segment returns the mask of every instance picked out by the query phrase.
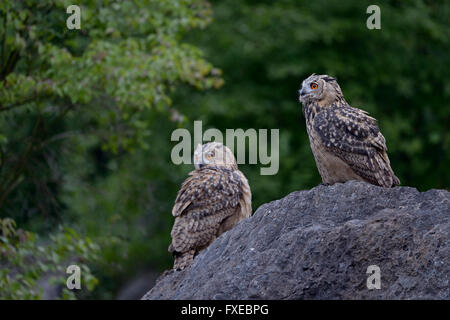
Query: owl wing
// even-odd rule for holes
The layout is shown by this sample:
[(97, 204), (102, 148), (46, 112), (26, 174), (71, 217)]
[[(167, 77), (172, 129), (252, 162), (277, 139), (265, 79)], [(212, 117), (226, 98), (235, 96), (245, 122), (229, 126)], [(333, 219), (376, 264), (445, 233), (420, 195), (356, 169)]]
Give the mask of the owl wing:
[(394, 184), (399, 184), (400, 182), (391, 169), (389, 160), (387, 153), (386, 141), (379, 129), (376, 120), (368, 115), (365, 111), (350, 107), (343, 108), (330, 108), (318, 113), (314, 119), (314, 128), (320, 137), (326, 149), (349, 165), (357, 174), (366, 180), (374, 184), (386, 187), (390, 187)]
[(204, 168), (204, 169), (191, 172), (190, 176), (182, 185), (175, 202), (172, 213), (176, 218), (171, 234), (172, 238), (172, 242), (169, 248), (169, 252), (185, 252), (194, 249), (200, 248), (207, 245), (214, 240), (218, 230), (222, 221), (240, 210), (239, 202), (242, 196), (242, 183), (238, 174), (231, 170), (225, 169)]

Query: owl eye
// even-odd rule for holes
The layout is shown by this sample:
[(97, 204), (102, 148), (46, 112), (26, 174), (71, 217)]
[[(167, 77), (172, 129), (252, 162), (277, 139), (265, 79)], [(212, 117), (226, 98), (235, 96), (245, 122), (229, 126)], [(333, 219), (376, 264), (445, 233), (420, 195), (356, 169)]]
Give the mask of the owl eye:
[(310, 88), (314, 90), (318, 88), (318, 85), (315, 83), (311, 83), (310, 86)]
[(206, 154), (206, 159), (208, 160), (212, 159), (215, 155), (214, 151), (211, 151)]

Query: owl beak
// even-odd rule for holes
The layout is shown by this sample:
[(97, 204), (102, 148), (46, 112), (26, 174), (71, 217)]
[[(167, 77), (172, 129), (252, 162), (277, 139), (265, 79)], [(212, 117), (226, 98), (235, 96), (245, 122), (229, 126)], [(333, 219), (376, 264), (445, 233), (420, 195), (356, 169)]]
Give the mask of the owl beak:
[(303, 88), (300, 90), (299, 91), (300, 96), (302, 96), (306, 94), (306, 92)]

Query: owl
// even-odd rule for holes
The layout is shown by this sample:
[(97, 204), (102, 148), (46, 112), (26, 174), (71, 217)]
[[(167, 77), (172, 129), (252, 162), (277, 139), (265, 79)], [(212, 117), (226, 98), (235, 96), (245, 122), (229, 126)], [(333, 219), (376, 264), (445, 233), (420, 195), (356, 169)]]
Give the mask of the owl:
[(250, 216), (252, 212), (250, 187), (244, 174), (239, 170), (234, 156), (230, 149), (218, 142), (214, 142), (196, 146), (194, 153), (194, 163), (195, 169), (183, 183), (176, 198), (172, 213), (175, 219), (171, 233), (172, 241), (168, 250), (174, 255), (174, 270), (181, 270), (190, 265), (198, 252), (207, 247), (219, 236), (232, 228), (240, 221)]
[(318, 170), (322, 178), (322, 182), (327, 185), (350, 180), (359, 180), (368, 182), (372, 184), (388, 188), (401, 183), (392, 170), (387, 153), (386, 141), (379, 129), (376, 120), (360, 109), (352, 107), (346, 102), (340, 87), (335, 78), (327, 75), (312, 75), (303, 81), (299, 94), (299, 100), (302, 104), (302, 110), (306, 121), (306, 125), (311, 147)]

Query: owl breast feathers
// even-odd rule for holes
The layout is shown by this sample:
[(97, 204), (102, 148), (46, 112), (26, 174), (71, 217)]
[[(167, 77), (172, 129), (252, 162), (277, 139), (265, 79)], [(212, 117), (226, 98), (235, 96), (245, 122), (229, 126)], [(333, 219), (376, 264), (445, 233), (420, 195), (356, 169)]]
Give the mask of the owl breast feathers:
[(384, 187), (391, 187), (400, 183), (390, 166), (385, 139), (378, 128), (376, 120), (368, 115), (365, 111), (351, 107), (345, 100), (339, 86), (334, 78), (324, 75), (320, 76), (312, 75), (303, 82), (300, 92), (300, 101), (302, 102), (310, 143), (323, 183), (330, 184), (352, 180), (360, 180)]
[(174, 269), (180, 270), (191, 264), (196, 253), (210, 245), (217, 237), (234, 226), (239, 221), (251, 215), (251, 193), (247, 180), (243, 174), (233, 166), (210, 164), (191, 172), (189, 177), (185, 180), (178, 194), (172, 211), (175, 221), (171, 232), (172, 240), (169, 250), (174, 256)]

